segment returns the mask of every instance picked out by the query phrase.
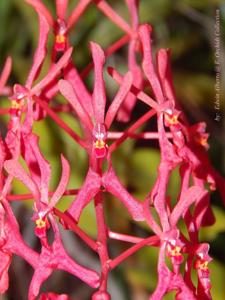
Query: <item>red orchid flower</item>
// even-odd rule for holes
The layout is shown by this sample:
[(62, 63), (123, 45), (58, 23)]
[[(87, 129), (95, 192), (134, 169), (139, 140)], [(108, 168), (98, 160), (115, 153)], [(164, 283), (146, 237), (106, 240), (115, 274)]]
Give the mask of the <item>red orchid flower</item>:
[(75, 262), (72, 258), (69, 257), (65, 250), (61, 239), (59, 230), (55, 220), (50, 214), (49, 218), (54, 232), (54, 240), (52, 245), (42, 245), (42, 249), (39, 257), (38, 264), (35, 268), (33, 276), (30, 284), (28, 296), (30, 300), (34, 300), (38, 296), (40, 288), (43, 283), (52, 273), (56, 269), (63, 270), (70, 273), (75, 276), (79, 278), (89, 285), (95, 288), (99, 286), (99, 277), (96, 272), (83, 267)]
[[(9, 283), (8, 272), (9, 267), (11, 263), (13, 253), (20, 256), (29, 263), (32, 267), (36, 266), (38, 258), (38, 254), (26, 245), (21, 235), (19, 230), (19, 226), (10, 206), (9, 206), (8, 202), (5, 198), (5, 194), (8, 189), (6, 186), (3, 191), (3, 195), (0, 204), (0, 257), (1, 261), (0, 268), (0, 289), (1, 293), (5, 293), (8, 288)], [(11, 181), (11, 178), (8, 178), (8, 181)]]
[(63, 52), (67, 50), (69, 45), (68, 38), (68, 33), (71, 29), (76, 23), (87, 7), (92, 0), (81, 0), (73, 10), (71, 14), (67, 19), (66, 15), (68, 4), (68, 0), (55, 0), (56, 6), (56, 22), (49, 11), (45, 5), (39, 0), (27, 0), (25, 1), (35, 8), (35, 10), (40, 12), (44, 16), (47, 21), (49, 26), (54, 30), (55, 36), (54, 50), (57, 54), (57, 52)]
[[(11, 118), (10, 129), (15, 131), (15, 128), (18, 128), (21, 114), (24, 110), (25, 105), (27, 101), (28, 108), (31, 112), (27, 115), (27, 119), (31, 119), (33, 110), (32, 108), (34, 97), (40, 95), (41, 91), (51, 83), (55, 78), (63, 67), (67, 65), (72, 52), (72, 48), (68, 49), (56, 64), (53, 64), (48, 72), (41, 81), (37, 83), (32, 87), (33, 83), (38, 76), (45, 58), (46, 54), (46, 46), (49, 29), (49, 26), (45, 18), (40, 12), (41, 11), (37, 10), (39, 19), (39, 39), (38, 46), (35, 53), (33, 63), (26, 81), (25, 86), (21, 86), (20, 84), (15, 84), (13, 90), (13, 95), (11, 98), (11, 108), (10, 112)], [(29, 127), (31, 121), (23, 122)], [(24, 125), (25, 129), (27, 127)]]
[[(183, 258), (181, 253), (183, 244), (178, 240), (179, 236), (179, 232), (176, 230), (174, 230), (169, 232), (165, 233), (165, 238), (161, 242), (158, 261), (158, 281), (157, 286), (154, 292), (149, 299), (151, 300), (162, 299), (169, 292), (174, 290), (177, 291), (176, 298), (179, 300), (183, 299), (187, 299), (196, 300), (194, 294), (186, 284), (182, 276), (178, 271), (179, 270), (179, 266), (182, 262)], [(165, 260), (165, 256), (166, 252), (172, 259), (172, 263), (177, 266), (174, 269), (175, 272), (170, 271), (166, 264)]]
[(66, 99), (71, 103), (82, 123), (85, 131), (88, 151), (90, 158), (90, 167), (84, 184), (77, 195), (76, 200), (69, 209), (68, 212), (78, 221), (80, 214), (83, 209), (100, 190), (104, 189), (119, 198), (133, 216), (135, 220), (143, 220), (142, 206), (126, 191), (115, 174), (111, 166), (109, 168), (102, 177), (94, 169), (95, 161), (99, 159), (104, 159), (107, 155), (107, 143), (106, 145), (107, 132), (116, 116), (117, 112), (129, 90), (132, 83), (132, 78), (131, 73), (128, 72), (117, 94), (111, 104), (105, 116), (105, 111), (106, 99), (104, 83), (102, 72), (105, 59), (102, 49), (96, 43), (91, 43), (92, 54), (95, 67), (95, 82), (93, 94), (93, 102), (94, 124), (92, 122), (91, 117), (85, 109), (72, 86), (68, 81), (62, 80), (59, 83), (59, 89)]
[[(79, 265), (68, 256), (64, 248), (61, 240), (59, 231), (54, 218), (51, 212), (53, 208), (64, 192), (69, 178), (69, 165), (63, 156), (61, 158), (63, 167), (61, 180), (57, 188), (50, 201), (48, 203), (48, 183), (50, 179), (50, 169), (45, 167), (47, 163), (40, 154), (36, 141), (38, 140), (31, 137), (30, 145), (32, 146), (39, 164), (40, 172), (40, 178), (36, 177), (36, 181), (40, 184), (38, 186), (29, 174), (27, 174), (17, 160), (9, 160), (4, 163), (5, 168), (12, 178), (14, 177), (22, 181), (30, 190), (34, 196), (35, 200), (35, 215), (34, 215), (36, 226), (35, 232), (42, 242), (42, 250), (38, 262), (34, 267), (35, 271), (32, 279), (29, 291), (29, 300), (34, 300), (38, 295), (41, 284), (48, 278), (55, 269), (61, 269), (71, 273), (87, 283), (88, 284), (94, 287), (98, 287), (98, 276), (96, 272), (87, 269)], [(53, 229), (55, 238), (53, 243), (50, 247), (46, 234), (49, 224), (47, 221), (47, 216), (50, 220), (50, 222)]]
[[(56, 204), (62, 196), (65, 190), (69, 180), (70, 169), (69, 164), (65, 158), (61, 155), (62, 167), (62, 173), (60, 181), (57, 188), (49, 201), (48, 198), (48, 191), (51, 172), (50, 167), (47, 161), (42, 156), (38, 147), (37, 140), (35, 136), (31, 136), (29, 141), (27, 138), (28, 145), (33, 151), (35, 157), (38, 164), (34, 169), (30, 168), (30, 175), (26, 173), (24, 169), (17, 160), (9, 160), (4, 163), (4, 167), (10, 175), (16, 178), (21, 181), (27, 186), (34, 196), (35, 202), (34, 208), (35, 212), (34, 220), (36, 224), (37, 228), (36, 233), (40, 233), (40, 236), (47, 229), (48, 225), (46, 218)], [(25, 156), (28, 160), (28, 165), (32, 166), (32, 157)], [(39, 174), (34, 175), (36, 170), (38, 167)]]

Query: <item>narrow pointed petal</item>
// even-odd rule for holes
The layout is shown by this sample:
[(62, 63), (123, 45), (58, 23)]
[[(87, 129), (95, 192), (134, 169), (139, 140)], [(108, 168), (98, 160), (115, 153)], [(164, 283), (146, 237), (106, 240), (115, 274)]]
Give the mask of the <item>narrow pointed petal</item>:
[(4, 252), (0, 251), (0, 294), (4, 294), (8, 289), (9, 285), (9, 279), (8, 270), (10, 266), (12, 258), (12, 255)]
[(161, 236), (162, 232), (161, 228), (160, 227), (153, 217), (151, 212), (150, 209), (150, 203), (149, 199), (146, 199), (143, 205), (144, 209), (144, 214), (146, 221), (150, 227), (152, 231), (153, 231), (157, 234), (155, 235)]
[(54, 25), (54, 19), (53, 19), (51, 14), (47, 8), (42, 2), (43, 1), (37, 0), (25, 0), (27, 3), (34, 7), (34, 9), (40, 11), (41, 15), (42, 13), (43, 15), (46, 19), (50, 27), (53, 27)]
[(13, 176), (17, 179), (23, 182), (25, 186), (29, 189), (35, 198), (35, 199), (39, 199), (40, 196), (38, 188), (35, 183), (31, 178), (26, 172), (17, 160), (8, 160), (4, 162), (4, 167), (9, 174)]
[(112, 102), (108, 110), (106, 115), (105, 122), (107, 129), (109, 129), (113, 121), (114, 120), (119, 109), (125, 99), (127, 95), (130, 90), (133, 81), (133, 77), (131, 72), (127, 72), (127, 73), (124, 77), (122, 84), (120, 87), (120, 88)]
[(90, 2), (91, 4), (92, 0), (80, 0), (77, 5), (72, 12), (72, 13), (69, 18), (68, 21), (68, 30), (72, 28), (71, 27), (75, 25), (77, 22), (79, 18), (84, 12), (89, 4)]
[(171, 279), (171, 274), (168, 268), (165, 263), (165, 249), (166, 243), (163, 243), (160, 248), (158, 262), (157, 270), (158, 274), (158, 280), (156, 288), (154, 292), (149, 299), (150, 300), (163, 300), (163, 296), (166, 294), (167, 290), (170, 285)]
[(79, 219), (82, 211), (84, 208), (99, 191), (101, 186), (101, 179), (99, 175), (90, 169), (89, 169), (88, 173), (86, 177), (85, 181), (78, 194), (75, 201), (73, 201), (73, 202), (67, 211), (74, 219), (78, 222)]
[(163, 88), (164, 94), (168, 100), (169, 100), (173, 107), (175, 104), (175, 91), (173, 83), (171, 67), (170, 62), (170, 53), (171, 53), (169, 49), (160, 49), (157, 55), (157, 69), (161, 83), (161, 84)]
[(127, 190), (123, 187), (115, 173), (111, 167), (110, 170), (104, 175), (102, 180), (107, 191), (114, 195), (117, 198), (124, 204), (134, 220), (139, 221), (143, 221), (144, 219), (143, 205), (139, 202), (127, 192)]
[(6, 61), (4, 65), (3, 70), (0, 76), (0, 95), (2, 92), (3, 88), (4, 88), (10, 74), (12, 66), (12, 59), (11, 57), (7, 57)]
[(90, 94), (81, 78), (79, 73), (75, 67), (72, 63), (69, 63), (67, 67), (64, 70), (64, 78), (70, 82), (76, 92), (80, 102), (86, 111), (91, 117), (93, 116), (93, 112), (92, 97)]
[(40, 172), (40, 177), (36, 183), (40, 187), (41, 195), (41, 201), (47, 204), (48, 204), (48, 193), (49, 185), (51, 174), (51, 167), (49, 163), (43, 156), (40, 150), (38, 143), (38, 138), (36, 135), (32, 134), (33, 135), (29, 135), (25, 141), (25, 148), (27, 148), (26, 155), (27, 159), (30, 151), (31, 154), (31, 150), (33, 153), (37, 164), (38, 164)]
[(52, 197), (50, 201), (49, 207), (50, 209), (54, 207), (58, 201), (62, 196), (64, 192), (66, 189), (67, 185), (69, 181), (70, 173), (70, 166), (68, 162), (64, 157), (65, 156), (61, 155), (62, 167), (62, 173), (60, 181), (57, 188)]
[(43, 16), (39, 10), (37, 10), (38, 15), (39, 19), (39, 37), (38, 46), (35, 52), (34, 59), (34, 60), (25, 85), (28, 89), (31, 89), (32, 84), (39, 74), (40, 69), (46, 56), (47, 51), (46, 47), (49, 30), (49, 26), (47, 21), (44, 16)]
[(89, 116), (83, 107), (78, 98), (72, 85), (69, 81), (65, 80), (60, 80), (58, 84), (59, 88), (59, 89), (62, 94), (69, 102), (72, 106), (76, 112), (78, 116), (84, 125), (91, 131), (92, 131), (93, 125)]
[(154, 67), (152, 55), (151, 42), (151, 33), (152, 29), (150, 25), (144, 24), (146, 25), (141, 25), (139, 29), (139, 35), (142, 43), (143, 53), (143, 64), (142, 62), (143, 69), (145, 73), (152, 88), (154, 94), (159, 103), (163, 103), (164, 101), (164, 97), (163, 95), (161, 86)]
[[(128, 67), (129, 69), (132, 73), (133, 77), (135, 80), (134, 84), (137, 89), (142, 90), (143, 86), (143, 75), (141, 69), (137, 63), (136, 60), (136, 49), (135, 51), (136, 45), (136, 40), (132, 40), (129, 44), (128, 51)], [(134, 94), (130, 93), (129, 92), (118, 113), (117, 119), (120, 121), (124, 122), (128, 122), (130, 120), (130, 116), (135, 105), (137, 100), (137, 98)]]
[(176, 205), (172, 212), (171, 216), (170, 217), (170, 222), (172, 227), (176, 226), (177, 223), (181, 216), (183, 216), (186, 212), (189, 207), (195, 202), (197, 203), (197, 202), (201, 200), (202, 197), (207, 194), (207, 191), (197, 186), (193, 186), (188, 189), (188, 190), (184, 192), (183, 196)]
[(99, 275), (94, 271), (89, 269), (82, 266), (77, 263), (72, 259), (69, 256), (66, 252), (61, 242), (59, 243), (54, 243), (53, 247), (54, 259), (54, 263), (57, 264), (58, 268), (59, 269), (63, 270), (72, 274), (77, 277), (83, 281), (87, 284), (96, 289), (99, 285)]
[(22, 137), (21, 144), (21, 154), (24, 159), (25, 160), (29, 170), (29, 172), (36, 185), (39, 186), (41, 185), (41, 173), (39, 165), (37, 161), (36, 156), (30, 142), (31, 138), (28, 136), (30, 135)]
[(119, 15), (117, 13), (105, 0), (98, 1), (100, 0), (94, 0), (94, 1), (99, 9), (114, 23), (125, 32), (132, 36), (132, 31), (130, 27), (124, 19)]
[[(146, 94), (140, 90), (136, 87), (135, 82), (134, 85), (131, 86), (131, 93), (134, 95), (143, 102), (149, 106), (153, 108), (157, 111), (163, 110), (162, 109), (158, 104), (156, 101)], [(122, 79), (123, 79), (122, 75), (117, 71), (111, 67), (107, 67), (109, 68), (107, 69), (110, 76), (112, 76), (114, 80), (115, 80), (120, 84), (122, 83)]]
[(129, 10), (131, 23), (132, 24), (132, 28), (135, 30), (137, 30), (139, 23), (138, 12), (139, 0), (138, 1), (136, 0), (126, 0), (127, 5)]
[[(28, 300), (35, 300), (39, 293), (40, 289), (42, 285), (48, 278), (52, 273), (53, 271), (53, 269), (45, 266), (41, 264), (35, 269), (30, 285), (28, 295)], [(46, 257), (46, 260), (48, 260), (48, 257)]]
[(195, 208), (193, 215), (193, 219), (195, 220), (195, 224), (197, 228), (199, 228), (205, 226), (212, 226), (215, 222), (215, 217), (213, 213), (212, 209), (210, 205), (210, 195), (211, 194), (207, 193), (196, 203)]
[(68, 0), (56, 0), (56, 13), (58, 18), (64, 20), (66, 19), (66, 13), (68, 5)]
[(55, 64), (51, 67), (49, 71), (44, 78), (31, 89), (31, 93), (34, 94), (38, 93), (39, 92), (53, 80), (58, 74), (68, 63), (73, 50), (71, 46), (63, 55), (56, 64)]
[(103, 68), (105, 61), (105, 56), (103, 51), (99, 45), (95, 43), (91, 42), (90, 44), (94, 66), (94, 84), (93, 99), (93, 103), (94, 115), (96, 123), (104, 123), (104, 118), (106, 101), (105, 86), (103, 75)]

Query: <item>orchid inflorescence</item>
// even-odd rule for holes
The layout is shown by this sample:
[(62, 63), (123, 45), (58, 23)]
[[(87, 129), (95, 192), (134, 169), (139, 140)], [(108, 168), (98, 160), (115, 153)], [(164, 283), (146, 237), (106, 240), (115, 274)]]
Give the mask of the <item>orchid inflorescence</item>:
[[(152, 54), (151, 42), (152, 36), (152, 26), (138, 23), (138, 0), (126, 0), (130, 18), (130, 25), (104, 0), (80, 0), (68, 18), (67, 16), (68, 0), (56, 0), (56, 19), (40, 0), (26, 0), (35, 10), (39, 19), (39, 40), (32, 65), (25, 84), (16, 84), (11, 88), (7, 83), (13, 60), (8, 56), (0, 78), (0, 94), (9, 97), (9, 109), (2, 109), (1, 113), (10, 117), (5, 138), (0, 143), (1, 192), (0, 209), (0, 293), (5, 293), (9, 285), (8, 271), (13, 255), (18, 255), (31, 265), (34, 270), (28, 292), (28, 299), (71, 299), (66, 294), (58, 295), (51, 292), (39, 295), (41, 286), (55, 270), (63, 270), (77, 277), (96, 290), (92, 293), (92, 300), (111, 299), (107, 289), (108, 274), (130, 256), (143, 247), (155, 247), (159, 248), (158, 263), (158, 284), (149, 299), (161, 299), (172, 290), (176, 292), (176, 299), (211, 299), (210, 271), (208, 265), (212, 260), (209, 254), (209, 244), (199, 242), (199, 231), (202, 226), (213, 225), (214, 218), (210, 203), (210, 192), (218, 188), (225, 202), (224, 180), (211, 165), (207, 153), (209, 146), (207, 142), (208, 136), (205, 123), (190, 125), (184, 114), (177, 105), (170, 66), (170, 50), (161, 48), (157, 53), (155, 63)], [(70, 165), (65, 157), (61, 155), (62, 170), (61, 179), (54, 193), (49, 193), (49, 184), (52, 174), (50, 165), (40, 149), (39, 138), (33, 131), (33, 124), (49, 115), (87, 154), (89, 159), (89, 167), (84, 181), (78, 190), (68, 193), (67, 187), (70, 177)], [(112, 155), (124, 141), (131, 137), (149, 139), (154, 138), (158, 139), (161, 158), (156, 182), (143, 201), (135, 198), (121, 182), (113, 166)], [(124, 36), (104, 51), (96, 42), (90, 42), (92, 61), (82, 73), (78, 71), (71, 57), (72, 49), (69, 39), (69, 33), (91, 3), (124, 32)], [(153, 232), (151, 236), (142, 238), (113, 232), (106, 224), (104, 212), (104, 198), (106, 192), (111, 194), (123, 204), (133, 220), (138, 222), (145, 221)], [(40, 254), (26, 244), (20, 232), (19, 225), (11, 207), (11, 201), (17, 199), (23, 200), (22, 196), (12, 194), (12, 184), (15, 179), (23, 183), (30, 191), (33, 202), (33, 214), (32, 221), (35, 226), (34, 233), (41, 242)], [(98, 255), (101, 265), (100, 273), (82, 266), (69, 256), (64, 247), (60, 231), (60, 226), (75, 233)], [(128, 71), (124, 76), (112, 67), (108, 67), (108, 73), (120, 86), (112, 102), (107, 102), (103, 73), (106, 57), (114, 53), (128, 43)], [(52, 104), (59, 93), (68, 101), (67, 113), (75, 116), (80, 123), (83, 133), (82, 138), (62, 120)], [(94, 201), (98, 233), (95, 241), (79, 227), (79, 220), (84, 208), (92, 201)], [(119, 133), (111, 130), (115, 120), (126, 123), (132, 122), (132, 113), (137, 101), (142, 101), (146, 106), (146, 113), (123, 132)], [(173, 170), (179, 167), (181, 183), (179, 195), (174, 206), (167, 194), (168, 183)], [(110, 258), (107, 243), (110, 238), (135, 244), (115, 258)], [(64, 194), (75, 194), (75, 199), (64, 213), (55, 207), (57, 203)], [(135, 133), (153, 117), (157, 120), (157, 132)], [(39, 74), (47, 54), (51, 55), (51, 64), (45, 76), (39, 81)], [(92, 94), (85, 85), (84, 78), (94, 69), (94, 81)], [(54, 44), (49, 54), (46, 45), (50, 35), (54, 35)], [(179, 224), (180, 219), (184, 221), (188, 236), (183, 233)], [(54, 234), (53, 243), (49, 242), (48, 231), (51, 227)], [(193, 269), (198, 279), (197, 287), (192, 280)], [(144, 92), (145, 87), (151, 87), (151, 96)], [(172, 268), (168, 267), (167, 259), (171, 261)], [(26, 168), (21, 163), (21, 159), (25, 162)], [(141, 56), (141, 66), (137, 57)], [(107, 168), (102, 167), (107, 161)]]

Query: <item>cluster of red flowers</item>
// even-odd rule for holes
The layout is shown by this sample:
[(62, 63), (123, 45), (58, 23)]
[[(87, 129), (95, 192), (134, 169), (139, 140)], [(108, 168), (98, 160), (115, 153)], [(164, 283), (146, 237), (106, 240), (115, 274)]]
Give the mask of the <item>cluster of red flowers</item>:
[[(211, 287), (208, 265), (211, 259), (208, 253), (210, 245), (199, 242), (198, 235), (201, 226), (212, 225), (214, 218), (210, 205), (210, 190), (219, 189), (225, 201), (224, 180), (210, 164), (207, 153), (208, 149), (206, 127), (203, 122), (190, 126), (184, 114), (177, 107), (170, 66), (170, 51), (161, 48), (157, 53), (155, 64), (152, 57), (151, 40), (152, 27), (147, 24), (139, 24), (138, 15), (138, 0), (126, 0), (130, 16), (130, 25), (104, 0), (80, 0), (68, 18), (66, 16), (68, 0), (56, 0), (56, 20), (40, 0), (25, 0), (35, 9), (39, 19), (39, 40), (31, 68), (24, 85), (16, 84), (12, 88), (6, 85), (10, 74), (12, 62), (11, 58), (7, 58), (0, 80), (0, 94), (9, 96), (10, 108), (0, 111), (10, 116), (6, 135), (0, 144), (1, 191), (0, 210), (0, 293), (6, 293), (9, 283), (8, 272), (13, 254), (18, 255), (30, 264), (34, 270), (28, 293), (28, 300), (41, 299), (69, 299), (68, 295), (57, 295), (51, 292), (39, 295), (41, 285), (57, 269), (69, 272), (97, 290), (93, 293), (92, 300), (111, 299), (107, 289), (107, 282), (109, 272), (142, 247), (158, 247), (158, 283), (150, 299), (163, 299), (164, 295), (173, 290), (176, 290), (176, 299), (211, 299), (210, 291)], [(153, 188), (143, 201), (134, 198), (120, 181), (114, 169), (111, 157), (122, 142), (131, 136), (137, 138), (158, 139), (161, 159), (158, 169), (158, 176)], [(40, 149), (38, 136), (32, 132), (33, 124), (49, 115), (89, 156), (89, 168), (84, 182), (78, 190), (66, 190), (70, 175), (70, 166), (65, 157), (61, 155), (62, 169), (61, 179), (54, 193), (48, 191), (51, 177), (51, 168)], [(71, 59), (72, 49), (68, 35), (91, 2), (100, 10), (126, 34), (104, 51), (98, 44), (91, 42), (90, 47), (93, 62), (80, 74)], [(146, 221), (155, 235), (144, 238), (112, 232), (106, 225), (103, 207), (105, 191), (110, 193), (126, 207), (134, 221)], [(13, 200), (23, 199), (22, 195), (12, 194), (12, 184), (15, 178), (20, 181), (30, 190), (33, 200), (33, 221), (35, 225), (35, 233), (41, 244), (40, 254), (26, 244), (20, 232), (19, 226), (10, 204)], [(100, 274), (79, 264), (68, 255), (64, 247), (59, 230), (59, 220), (65, 230), (72, 230), (95, 252), (99, 255), (101, 270)], [(103, 72), (106, 57), (117, 51), (128, 43), (128, 71), (124, 76), (111, 67), (107, 71), (119, 85), (118, 91), (106, 110), (106, 96)], [(84, 208), (93, 199), (95, 208), (98, 232), (97, 239), (93, 239), (78, 227), (78, 222)], [(137, 100), (146, 103), (146, 113), (123, 132), (109, 131), (115, 119), (121, 122), (130, 122), (133, 109)], [(174, 206), (166, 193), (170, 175), (179, 166), (181, 181), (180, 192)], [(134, 244), (116, 258), (110, 258), (107, 246), (108, 239), (116, 239)], [(51, 54), (51, 64), (47, 73), (41, 80), (35, 83), (47, 54), (46, 42), (52, 33), (55, 38)], [(82, 138), (60, 118), (59, 111), (65, 111), (76, 116), (83, 130)], [(55, 207), (61, 196), (75, 193), (75, 198), (70, 207), (63, 213)], [(158, 132), (134, 133), (151, 118), (157, 118)], [(93, 68), (94, 72), (93, 94), (88, 90), (83, 80)], [(54, 98), (60, 92), (69, 103), (55, 110)], [(184, 221), (188, 234), (187, 238), (177, 224), (180, 220)], [(50, 228), (54, 231), (54, 241), (50, 244), (47, 233)], [(192, 269), (196, 270), (198, 282), (196, 287), (192, 281)], [(148, 85), (151, 89), (151, 97), (143, 91)], [(166, 257), (171, 260), (172, 270), (166, 264)], [(107, 162), (107, 170), (103, 169), (103, 162)], [(26, 170), (21, 163), (21, 157), (26, 165)], [(152, 213), (152, 209), (158, 216), (157, 220)], [(182, 263), (186, 267), (181, 270)]]

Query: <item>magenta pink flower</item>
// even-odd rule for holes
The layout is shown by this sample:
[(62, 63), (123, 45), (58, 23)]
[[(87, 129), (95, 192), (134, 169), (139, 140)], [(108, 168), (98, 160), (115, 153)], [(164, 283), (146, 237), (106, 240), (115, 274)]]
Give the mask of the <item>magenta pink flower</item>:
[[(175, 299), (206, 300), (212, 299), (209, 264), (213, 260), (209, 255), (209, 245), (199, 241), (199, 232), (202, 226), (212, 225), (215, 220), (210, 203), (210, 192), (218, 188), (225, 203), (225, 180), (212, 166), (207, 153), (209, 148), (206, 124), (202, 122), (190, 126), (177, 101), (174, 89), (170, 61), (171, 52), (167, 49), (160, 49), (154, 58), (152, 54), (152, 27), (147, 24), (139, 25), (138, 12), (139, 0), (125, 0), (130, 19), (129, 24), (104, 0), (80, 0), (68, 16), (69, 0), (55, 0), (56, 12), (54, 17), (41, 0), (25, 0), (36, 10), (39, 21), (39, 38), (32, 65), (24, 84), (16, 83), (12, 88), (6, 84), (11, 71), (12, 59), (7, 58), (0, 77), (0, 95), (10, 95), (10, 108), (0, 110), (0, 114), (7, 114), (9, 118), (5, 138), (0, 140), (0, 293), (5, 293), (9, 286), (8, 271), (14, 254), (25, 260), (34, 270), (28, 291), (28, 300), (43, 300), (47, 299), (70, 300), (69, 295), (51, 292), (41, 293), (41, 287), (55, 270), (62, 270), (75, 276), (91, 287), (96, 288), (92, 295), (92, 300), (111, 300), (107, 287), (109, 273), (126, 259), (143, 247), (157, 247), (159, 251), (157, 269), (157, 284), (149, 299), (154, 300), (162, 299), (171, 291), (175, 291)], [(143, 139), (158, 139), (160, 158), (156, 181), (143, 202), (135, 198), (120, 180), (115, 171), (112, 157), (116, 149), (128, 138)], [(84, 181), (79, 189), (67, 189), (71, 167), (68, 161), (61, 155), (62, 168), (59, 183), (54, 191), (49, 190), (52, 173), (51, 167), (40, 148), (38, 135), (33, 132), (34, 123), (48, 116), (79, 145), (89, 158), (89, 167)], [(73, 61), (69, 38), (69, 33), (91, 3), (123, 32), (123, 36), (104, 50), (96, 43), (90, 42), (92, 60), (82, 72), (78, 71)], [(113, 231), (107, 225), (104, 203), (106, 193), (110, 193), (123, 204), (134, 221), (145, 221), (153, 234), (147, 237), (135, 236)], [(70, 229), (94, 252), (99, 256), (100, 273), (79, 264), (69, 256), (62, 240), (57, 217), (65, 229)], [(39, 254), (26, 244), (9, 201), (19, 201), (32, 198), (34, 231), (42, 249)], [(108, 74), (120, 84), (118, 90), (112, 101), (108, 103), (105, 86), (104, 73), (105, 59), (128, 43), (128, 71), (124, 76), (112, 67), (108, 67)], [(93, 200), (98, 234), (94, 240), (79, 227), (78, 222), (85, 208)], [(136, 101), (142, 101), (146, 106), (147, 111), (124, 131), (113, 131), (114, 120), (126, 122), (131, 120)], [(179, 170), (180, 181), (177, 199), (172, 199), (168, 187), (171, 176), (175, 169)], [(71, 114), (77, 119), (82, 129), (81, 137), (59, 116), (62, 112)], [(110, 239), (130, 243), (118, 256), (112, 257), (108, 247)], [(64, 213), (56, 207), (62, 196), (75, 195), (74, 200)], [(15, 178), (29, 189), (29, 193), (20, 195), (14, 194), (13, 185)], [(142, 132), (141, 129), (151, 118), (155, 118), (157, 128), (155, 132)], [(83, 80), (93, 68), (94, 73), (93, 90), (91, 94)], [(50, 65), (43, 78), (39, 80), (39, 75), (46, 57), (49, 53)], [(68, 102), (58, 103), (57, 95), (59, 90)], [(49, 50), (48, 39), (52, 34), (54, 39), (53, 47)], [(142, 90), (149, 85), (151, 97)], [(193, 281), (193, 272), (196, 272), (197, 286)], [(52, 233), (52, 242), (49, 238), (49, 229)]]
[(54, 58), (57, 52), (63, 52), (67, 49), (69, 44), (68, 37), (68, 33), (71, 29), (76, 23), (87, 7), (92, 0), (81, 0), (73, 10), (69, 18), (66, 18), (66, 14), (68, 6), (68, 0), (55, 0), (56, 6), (56, 22), (49, 11), (45, 5), (39, 0), (26, 0), (26, 2), (33, 6), (38, 13), (44, 16), (50, 27), (54, 30), (55, 37), (54, 50), (56, 53), (53, 54)]
[(76, 263), (73, 259), (69, 257), (65, 250), (61, 240), (60, 233), (56, 223), (53, 217), (49, 215), (54, 232), (55, 237), (54, 241), (51, 246), (47, 244), (45, 245), (42, 244), (42, 249), (39, 257), (38, 264), (35, 268), (33, 276), (31, 282), (29, 290), (29, 300), (34, 300), (38, 296), (40, 288), (42, 284), (51, 274), (55, 269), (63, 270), (70, 273), (79, 278), (89, 285), (96, 288), (99, 284), (99, 277), (96, 272), (83, 267)]
[(69, 209), (68, 212), (78, 221), (81, 213), (83, 209), (97, 193), (103, 190), (110, 192), (119, 199), (126, 207), (135, 220), (143, 220), (143, 210), (142, 205), (131, 196), (122, 185), (113, 170), (110, 162), (109, 161), (110, 167), (103, 175), (98, 174), (98, 172), (94, 171), (96, 160), (103, 159), (107, 157), (108, 148), (106, 142), (107, 136), (107, 132), (116, 116), (118, 110), (130, 89), (132, 82), (132, 78), (131, 73), (127, 73), (121, 86), (117, 94), (113, 100), (105, 116), (105, 111), (106, 99), (104, 83), (102, 72), (105, 59), (104, 54), (100, 47), (92, 42), (91, 47), (95, 70), (95, 84), (93, 94), (93, 102), (94, 124), (93, 124), (90, 116), (83, 106), (71, 84), (67, 81), (60, 80), (59, 84), (59, 88), (61, 92), (68, 100), (75, 110), (83, 125), (86, 138), (87, 147), (90, 159), (90, 167), (83, 186), (80, 190), (76, 198), (76, 200)]

